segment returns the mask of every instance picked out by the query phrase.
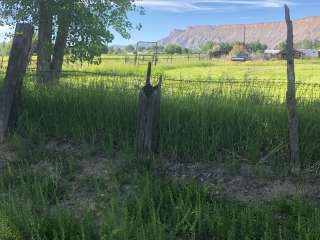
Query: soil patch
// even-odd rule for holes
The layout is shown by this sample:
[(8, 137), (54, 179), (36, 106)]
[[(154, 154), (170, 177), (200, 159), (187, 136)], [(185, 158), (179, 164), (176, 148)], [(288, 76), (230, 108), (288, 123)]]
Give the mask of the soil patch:
[(294, 197), (300, 197), (309, 198), (320, 201), (320, 178), (315, 176), (283, 177), (277, 177), (273, 175), (270, 169), (264, 169), (265, 173), (258, 172), (256, 167), (245, 164), (240, 165), (238, 169), (235, 172), (222, 165), (210, 163), (176, 163), (168, 162), (164, 164), (164, 169), (165, 175), (173, 178), (180, 182), (195, 181), (202, 185), (206, 186), (214, 193), (218, 195), (224, 195), (228, 198), (246, 202), (261, 201), (269, 201), (277, 198)]

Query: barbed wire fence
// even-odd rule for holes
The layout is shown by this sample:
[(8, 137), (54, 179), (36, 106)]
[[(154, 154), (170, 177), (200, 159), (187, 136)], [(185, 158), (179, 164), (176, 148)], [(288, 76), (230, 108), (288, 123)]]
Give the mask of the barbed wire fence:
[[(205, 80), (200, 78), (198, 79), (175, 78), (163, 75), (162, 91), (166, 95), (176, 96), (179, 95), (183, 96), (190, 95), (206, 95), (219, 94), (226, 97), (255, 97), (263, 99), (267, 102), (284, 102), (286, 98), (286, 80), (282, 79), (247, 79), (243, 80), (235, 79), (215, 79)], [(61, 84), (77, 86), (94, 87), (100, 87), (108, 89), (114, 89), (124, 91), (139, 91), (145, 82), (145, 74), (141, 73), (128, 73), (106, 72), (76, 71), (63, 71), (61, 75)], [(297, 89), (297, 101), (320, 102), (320, 82), (297, 81), (296, 85)], [(26, 75), (26, 82), (36, 81), (37, 74), (35, 68), (29, 68)], [(152, 78), (154, 82), (158, 81), (160, 74), (155, 74)], [(4, 77), (4, 71), (0, 71), (0, 77)]]
[[(285, 74), (279, 74), (279, 78), (264, 78), (258, 77), (261, 73), (266, 71), (278, 73), (279, 69), (285, 69), (285, 62), (279, 66), (275, 66), (271, 65), (263, 66), (251, 64), (244, 66), (242, 64), (229, 66), (223, 61), (212, 64), (213, 70), (223, 68), (225, 72), (230, 72), (239, 66), (245, 73), (236, 78), (229, 76), (210, 76), (210, 72), (205, 76), (194, 77), (190, 78), (181, 75), (177, 77), (163, 75), (163, 92), (168, 95), (213, 94), (220, 94), (226, 96), (258, 96), (268, 101), (276, 101), (284, 102), (286, 97), (286, 88), (287, 80)], [(139, 71), (122, 73), (109, 71), (89, 71), (84, 66), (83, 70), (64, 70), (61, 75), (63, 83), (82, 85), (99, 86), (103, 85), (108, 88), (122, 89), (124, 91), (136, 91), (142, 87), (145, 79), (145, 74)], [(318, 101), (320, 98), (320, 81), (316, 81), (319, 62), (307, 60), (311, 63), (307, 67), (313, 81), (297, 81), (296, 85), (297, 87), (298, 101)], [(158, 63), (173, 63), (177, 61), (188, 63), (193, 61), (204, 61), (209, 62), (204, 54), (165, 55), (164, 55), (158, 54), (157, 59)], [(37, 75), (35, 66), (36, 60), (31, 57), (26, 77), (30, 81), (35, 81)], [(122, 55), (111, 57), (103, 57), (101, 62), (108, 61), (118, 61), (122, 64), (128, 60), (128, 55)], [(6, 57), (0, 57), (0, 78), (4, 79), (7, 61)], [(145, 55), (141, 54), (142, 59), (139, 60), (142, 65), (153, 59), (154, 55)], [(154, 76), (155, 79), (160, 76)], [(134, 54), (130, 57), (134, 58)]]

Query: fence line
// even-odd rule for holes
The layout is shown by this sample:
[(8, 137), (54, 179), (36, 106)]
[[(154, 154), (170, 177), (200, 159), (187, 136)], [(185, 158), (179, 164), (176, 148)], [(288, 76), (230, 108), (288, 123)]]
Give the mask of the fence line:
[[(261, 84), (270, 86), (287, 84), (286, 79), (261, 79), (251, 78), (253, 79), (248, 78), (244, 80), (235, 79), (229, 78), (231, 79), (223, 79), (215, 78), (217, 79), (212, 78), (211, 80), (193, 79), (189, 79), (166, 77), (164, 75), (163, 80), (165, 82), (169, 82), (183, 84), (208, 84), (217, 85), (224, 84), (243, 85), (247, 86), (248, 84), (253, 86), (258, 85), (262, 87), (267, 87), (265, 86), (261, 86)], [(65, 76), (85, 77), (89, 75), (99, 77), (128, 78), (128, 83), (133, 79), (137, 79), (143, 82), (146, 74), (140, 73), (128, 73), (106, 72), (101, 72), (79, 71), (75, 71), (69, 70), (62, 72), (62, 78)], [(316, 87), (320, 87), (320, 79), (319, 83), (311, 82), (299, 81), (295, 84), (299, 86)], [(34, 77), (37, 76), (36, 69), (29, 69), (26, 75)], [(50, 71), (41, 71), (44, 72), (52, 72)]]
[[(198, 94), (206, 94), (219, 93), (224, 95), (241, 96), (255, 95), (265, 99), (272, 99), (283, 102), (285, 100), (286, 92), (285, 94), (286, 81), (278, 79), (248, 79), (244, 80), (232, 79), (216, 79), (208, 80), (186, 79), (167, 77), (163, 77), (163, 92), (171, 95), (196, 93)], [(78, 71), (70, 70), (62, 72), (62, 82), (65, 84), (69, 83), (74, 85), (97, 86), (101, 85), (105, 88), (111, 89), (113, 88), (118, 90), (121, 89), (124, 91), (137, 91), (143, 84), (145, 80), (145, 74), (141, 73), (127, 73)], [(320, 100), (320, 80), (319, 83), (313, 82), (297, 82), (298, 99), (308, 100), (309, 101), (316, 101)], [(26, 81), (35, 81), (36, 77), (36, 69), (29, 69), (26, 76)], [(152, 77), (155, 78), (159, 77), (159, 75)]]

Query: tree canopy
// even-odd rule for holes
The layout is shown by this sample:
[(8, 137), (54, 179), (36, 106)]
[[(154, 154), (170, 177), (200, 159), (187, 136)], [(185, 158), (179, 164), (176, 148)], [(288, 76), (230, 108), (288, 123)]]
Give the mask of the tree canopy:
[[(144, 9), (136, 7), (133, 0), (112, 0), (108, 1), (102, 0), (89, 0), (85, 1), (79, 0), (0, 0), (0, 12), (1, 22), (7, 24), (11, 25), (17, 22), (29, 22), (36, 26), (38, 31), (38, 70), (61, 70), (61, 64), (66, 47), (67, 48), (72, 60), (76, 60), (93, 62), (93, 58), (100, 55), (103, 50), (105, 45), (113, 40), (113, 36), (111, 29), (117, 32), (124, 38), (130, 38), (129, 30), (135, 27), (139, 29), (142, 26), (139, 24), (135, 26), (129, 20), (127, 16), (128, 12), (133, 11), (137, 11), (142, 14)], [(50, 64), (49, 59), (53, 59)]]
[(295, 43), (294, 46), (295, 48), (300, 49), (313, 49), (320, 50), (320, 41), (318, 40), (303, 40), (303, 41)]
[(246, 49), (251, 53), (263, 53), (268, 47), (268, 46), (257, 41), (258, 42), (247, 43), (246, 45)]
[(125, 48), (126, 51), (130, 53), (134, 52), (135, 51), (135, 47), (134, 46), (130, 44), (129, 46), (128, 44)]
[(219, 44), (212, 42), (214, 41), (208, 41), (206, 42), (200, 46), (200, 51), (203, 53), (207, 53), (211, 50), (213, 50), (213, 48), (217, 45)]
[(235, 56), (241, 53), (246, 53), (247, 51), (246, 46), (244, 44), (238, 43), (236, 45), (235, 43), (230, 53), (233, 56)]
[(203, 53), (209, 53), (211, 51), (220, 51), (229, 52), (231, 51), (233, 47), (236, 43), (232, 43), (222, 42), (219, 43), (211, 41), (208, 41), (200, 46), (200, 51)]
[(165, 47), (165, 52), (168, 54), (182, 54), (182, 50), (183, 51), (181, 46), (174, 44), (170, 44)]

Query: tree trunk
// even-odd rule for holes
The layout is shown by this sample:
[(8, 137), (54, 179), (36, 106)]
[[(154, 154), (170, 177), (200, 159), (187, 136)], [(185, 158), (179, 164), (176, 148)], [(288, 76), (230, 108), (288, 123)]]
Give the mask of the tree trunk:
[(56, 81), (60, 79), (64, 57), (69, 31), (70, 26), (71, 22), (71, 18), (70, 14), (62, 14), (59, 16), (58, 23), (58, 29), (57, 36), (56, 38), (54, 47), (52, 60), (50, 68), (52, 73), (52, 79)]
[(27, 68), (29, 52), (30, 52), (33, 33), (33, 27), (29, 24), (17, 24), (14, 37), (9, 59), (4, 85), (0, 95), (0, 144), (5, 140), (5, 136), (8, 130), (15, 128), (17, 122), (18, 116), (18, 108), (20, 103), (21, 91), (22, 82)]
[(41, 83), (46, 83), (51, 79), (50, 74), (51, 55), (52, 51), (52, 40), (53, 20), (53, 16), (49, 5), (49, 1), (45, 0), (41, 0), (39, 4), (39, 23), (38, 42), (37, 65), (37, 69), (38, 81)]

